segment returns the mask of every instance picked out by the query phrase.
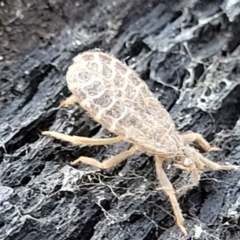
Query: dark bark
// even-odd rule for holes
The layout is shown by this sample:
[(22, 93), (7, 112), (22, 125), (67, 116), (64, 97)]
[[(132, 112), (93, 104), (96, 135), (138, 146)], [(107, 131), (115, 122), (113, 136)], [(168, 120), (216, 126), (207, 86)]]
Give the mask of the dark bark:
[[(180, 132), (195, 131), (203, 134), (212, 144), (221, 147), (221, 152), (204, 154), (215, 162), (239, 164), (240, 152), (240, 19), (239, 15), (240, 7), (236, 1), (165, 1), (121, 0), (115, 1), (71, 1), (9, 0), (1, 4), (0, 11), (0, 157), (1, 184), (0, 189), (0, 239), (8, 240), (27, 239), (122, 239), (182, 239), (181, 233), (175, 224), (168, 199), (158, 187), (153, 159), (143, 153), (132, 157), (116, 168), (102, 171), (82, 164), (73, 168), (67, 164), (81, 155), (94, 157), (102, 160), (127, 148), (128, 144), (118, 144), (111, 146), (92, 147), (76, 146), (41, 136), (40, 131), (51, 129), (71, 134), (93, 137), (102, 137), (110, 134), (78, 107), (59, 108), (59, 103), (70, 94), (66, 87), (65, 76), (67, 68), (76, 54), (87, 49), (100, 48), (115, 55), (134, 68), (172, 115)], [(203, 173), (200, 184), (179, 199), (185, 218), (185, 225), (189, 232), (187, 239), (193, 239), (199, 232), (203, 231), (198, 239), (240, 239), (239, 205), (240, 199), (239, 188), (240, 172), (220, 172), (208, 171)], [(183, 173), (168, 170), (168, 174), (175, 186), (182, 186), (186, 180)]]

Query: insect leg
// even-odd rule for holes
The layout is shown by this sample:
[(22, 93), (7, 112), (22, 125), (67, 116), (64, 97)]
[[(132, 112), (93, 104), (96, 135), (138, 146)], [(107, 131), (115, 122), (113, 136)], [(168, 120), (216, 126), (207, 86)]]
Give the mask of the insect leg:
[(176, 220), (177, 225), (181, 230), (185, 237), (188, 234), (184, 226), (183, 227), (184, 218), (183, 218), (181, 210), (175, 194), (175, 191), (172, 185), (163, 169), (162, 164), (164, 160), (161, 159), (157, 156), (155, 156), (156, 171), (157, 173), (158, 178), (164, 190), (168, 196), (170, 200)]
[(204, 139), (202, 135), (198, 133), (192, 133), (194, 132), (190, 133), (189, 133), (181, 135), (182, 138), (184, 143), (187, 144), (195, 141), (201, 146), (203, 150), (207, 152), (212, 151), (218, 151), (221, 149), (217, 147), (211, 147), (209, 143)]
[(42, 134), (48, 136), (54, 137), (54, 138), (72, 143), (78, 145), (100, 145), (113, 144), (119, 142), (123, 140), (121, 136), (119, 136), (111, 138), (101, 139), (97, 139), (85, 137), (76, 136), (72, 136), (65, 134), (60, 133), (53, 131), (43, 131)]
[(221, 165), (210, 160), (206, 158), (202, 157), (201, 158), (200, 160), (208, 167), (212, 169), (217, 171), (222, 170), (236, 170), (240, 169), (240, 167), (235, 165), (230, 164), (228, 165)]
[(119, 154), (101, 162), (99, 160), (92, 158), (82, 156), (75, 160), (76, 161), (71, 162), (71, 165), (75, 165), (80, 162), (96, 167), (102, 169), (107, 169), (115, 166), (122, 162), (132, 155), (137, 151), (137, 148), (134, 146), (130, 148), (130, 149)]
[(77, 97), (76, 97), (73, 95), (72, 95), (60, 103), (61, 108), (62, 106), (66, 106), (76, 103), (78, 101)]

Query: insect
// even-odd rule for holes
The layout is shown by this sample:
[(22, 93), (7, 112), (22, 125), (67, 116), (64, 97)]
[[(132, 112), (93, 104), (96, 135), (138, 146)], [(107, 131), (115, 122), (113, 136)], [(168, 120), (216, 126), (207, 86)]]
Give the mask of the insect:
[(196, 186), (199, 181), (199, 172), (206, 167), (216, 170), (233, 170), (239, 168), (234, 165), (220, 165), (206, 158), (189, 144), (196, 141), (204, 151), (218, 151), (219, 148), (211, 146), (200, 134), (191, 132), (192, 133), (179, 134), (169, 113), (154, 96), (144, 81), (129, 67), (114, 57), (99, 51), (89, 51), (78, 54), (73, 60), (73, 63), (68, 69), (66, 77), (68, 87), (72, 95), (60, 104), (64, 106), (77, 103), (88, 112), (91, 117), (107, 129), (118, 136), (105, 139), (95, 139), (84, 137), (67, 135), (53, 131), (44, 131), (42, 134), (75, 144), (92, 145), (100, 145), (113, 144), (122, 141), (130, 142), (133, 145), (127, 150), (100, 163), (97, 159), (81, 156), (70, 164), (74, 165), (80, 162), (102, 169), (105, 169), (113, 167), (125, 160), (137, 151), (144, 152), (154, 156), (157, 176), (159, 181), (170, 200), (176, 220), (177, 225), (186, 237), (187, 231), (184, 226), (184, 219), (172, 185), (163, 169), (163, 162), (167, 160), (172, 160), (173, 166), (182, 170), (190, 172), (192, 184), (188, 187)]

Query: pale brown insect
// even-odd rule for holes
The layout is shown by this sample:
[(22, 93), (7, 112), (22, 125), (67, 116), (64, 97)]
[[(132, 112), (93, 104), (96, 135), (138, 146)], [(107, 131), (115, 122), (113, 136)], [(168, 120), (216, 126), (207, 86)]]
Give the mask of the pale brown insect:
[(73, 63), (69, 68), (66, 76), (68, 87), (72, 94), (62, 105), (68, 105), (76, 102), (89, 113), (91, 117), (101, 124), (107, 129), (118, 136), (107, 139), (94, 139), (76, 136), (71, 136), (51, 131), (46, 131), (42, 133), (74, 144), (97, 145), (113, 144), (122, 141), (127, 141), (133, 145), (130, 149), (100, 163), (97, 159), (81, 156), (70, 164), (76, 164), (80, 162), (94, 166), (98, 168), (105, 169), (115, 166), (126, 159), (137, 151), (147, 152), (155, 157), (156, 170), (158, 178), (164, 190), (169, 197), (176, 219), (176, 223), (184, 235), (188, 235), (183, 223), (184, 219), (172, 185), (163, 169), (162, 165), (165, 160), (172, 160), (174, 167), (191, 172), (191, 177), (192, 183), (190, 187), (197, 185), (199, 181), (198, 173), (206, 166), (214, 170), (230, 170), (237, 169), (237, 166), (231, 165), (220, 165), (209, 160), (204, 157), (196, 150), (188, 145), (195, 140), (206, 151), (218, 151), (220, 148), (211, 147), (207, 141), (198, 133), (180, 134), (176, 129), (173, 121), (170, 115), (154, 96), (148, 88), (146, 84), (140, 79), (134, 71), (117, 59), (105, 53), (98, 51), (88, 51), (78, 55), (73, 59)]

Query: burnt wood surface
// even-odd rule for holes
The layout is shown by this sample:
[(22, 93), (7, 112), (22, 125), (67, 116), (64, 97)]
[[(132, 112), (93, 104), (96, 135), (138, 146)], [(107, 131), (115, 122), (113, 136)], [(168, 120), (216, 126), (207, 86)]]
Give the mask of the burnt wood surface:
[[(215, 162), (239, 164), (240, 158), (240, 4), (233, 0), (195, 1), (120, 0), (116, 1), (104, 0), (77, 1), (49, 0), (9, 0), (0, 2), (0, 201), (0, 238), (5, 240), (36, 239), (126, 240), (131, 239), (144, 240), (151, 239), (166, 240), (185, 239), (175, 224), (169, 201), (159, 186), (152, 157), (143, 153), (137, 154), (115, 168), (104, 171), (81, 164), (75, 167), (70, 166), (69, 162), (82, 155), (103, 160), (130, 147), (127, 143), (96, 147), (76, 146), (47, 137), (40, 136), (42, 130), (54, 130), (65, 133), (91, 137), (110, 137), (111, 133), (105, 130), (76, 105), (61, 109), (58, 104), (70, 94), (66, 86), (65, 76), (67, 68), (76, 54), (89, 49), (99, 48), (114, 55), (125, 62), (136, 71), (171, 114), (180, 132), (193, 131), (201, 133), (213, 145), (219, 146), (222, 150), (216, 153), (203, 153)], [(201, 184), (179, 197), (189, 235), (186, 239), (217, 240), (240, 239), (240, 172), (214, 172), (209, 170), (201, 174)], [(182, 187), (188, 180), (188, 174), (166, 167), (169, 177), (176, 187)]]

